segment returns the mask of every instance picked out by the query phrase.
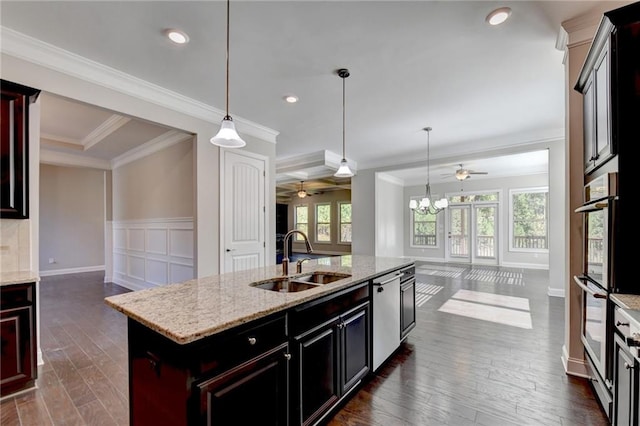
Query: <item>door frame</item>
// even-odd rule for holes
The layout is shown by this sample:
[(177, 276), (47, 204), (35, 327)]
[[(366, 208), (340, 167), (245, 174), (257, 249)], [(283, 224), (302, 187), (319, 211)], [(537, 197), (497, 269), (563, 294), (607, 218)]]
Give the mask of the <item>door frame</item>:
[(275, 209), (275, 204), (271, 202), (271, 191), (269, 190), (270, 174), (270, 164), (269, 157), (264, 155), (242, 150), (228, 149), (220, 148), (219, 163), (219, 219), (219, 256), (218, 260), (219, 264), (219, 273), (225, 273), (225, 267), (226, 255), (225, 247), (226, 243), (225, 226), (224, 214), (227, 203), (231, 201), (231, 194), (225, 194), (225, 178), (226, 154), (227, 152), (253, 159), (264, 161), (265, 166), (263, 179), (264, 183), (264, 189), (265, 205), (263, 231), (263, 240), (265, 244), (264, 262), (263, 266), (270, 265), (270, 259), (275, 256), (271, 249), (272, 242), (275, 238), (268, 238), (272, 229), (270, 228), (272, 204)]
[[(500, 239), (503, 234), (502, 217), (502, 191), (475, 191), (467, 194), (490, 192), (498, 192), (498, 201), (492, 201), (466, 202), (450, 204), (445, 219), (445, 226), (444, 233), (446, 241), (444, 251), (445, 262), (460, 263), (471, 264), (496, 265), (500, 265), (501, 249)], [(476, 227), (476, 208), (484, 206), (495, 206), (496, 210), (495, 218), (496, 222), (495, 227), (495, 242), (496, 246), (495, 253), (495, 258), (479, 258), (475, 256), (476, 236), (477, 232)], [(450, 210), (457, 207), (463, 207), (468, 209), (469, 249), (469, 255), (466, 257), (452, 257), (450, 253), (450, 241), (449, 234), (451, 225), (450, 222)], [(450, 193), (446, 194), (448, 199), (452, 196), (461, 194), (459, 193)]]

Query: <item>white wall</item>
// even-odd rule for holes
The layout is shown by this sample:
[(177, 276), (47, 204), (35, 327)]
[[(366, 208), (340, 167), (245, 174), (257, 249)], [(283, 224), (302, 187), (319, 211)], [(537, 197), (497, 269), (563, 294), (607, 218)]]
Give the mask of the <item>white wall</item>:
[[(3, 79), (12, 81), (117, 112), (168, 126), (194, 134), (196, 139), (194, 150), (194, 198), (195, 263), (196, 275), (200, 277), (219, 273), (219, 226), (220, 220), (219, 157), (220, 149), (209, 142), (210, 137), (217, 132), (223, 113), (200, 103), (122, 74), (69, 55), (45, 45), (22, 39), (11, 34), (3, 34), (3, 51), (1, 56)], [(269, 152), (271, 163), (275, 166), (275, 132), (234, 116), (239, 131), (247, 143), (245, 150), (260, 153)], [(269, 258), (275, 258), (275, 191), (271, 190), (272, 210), (267, 246), (273, 250)], [(270, 177), (269, 188), (275, 188), (275, 172)], [(37, 203), (31, 207), (37, 209)]]
[[(64, 167), (42, 164), (40, 168), (40, 275), (49, 275), (96, 270), (103, 270), (105, 256), (104, 245), (105, 202), (104, 189), (105, 171), (95, 169)], [(50, 263), (48, 259), (54, 259), (54, 263)]]
[(390, 257), (402, 257), (404, 254), (404, 247), (405, 243), (404, 234), (405, 221), (404, 220), (404, 213), (408, 204), (404, 204), (404, 190), (402, 182), (384, 173), (376, 173), (375, 180), (375, 252), (376, 256)]

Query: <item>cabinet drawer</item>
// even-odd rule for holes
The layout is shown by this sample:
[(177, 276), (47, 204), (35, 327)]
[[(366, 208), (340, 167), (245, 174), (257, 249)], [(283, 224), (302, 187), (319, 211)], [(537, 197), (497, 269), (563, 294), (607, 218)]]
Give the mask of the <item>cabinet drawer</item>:
[(2, 286), (1, 290), (0, 309), (9, 309), (18, 307), (29, 306), (33, 305), (33, 293), (34, 283), (27, 283), (25, 284), (18, 284)]
[(208, 345), (202, 350), (201, 366), (200, 370), (203, 372), (220, 367), (225, 368), (243, 362), (284, 343), (287, 339), (286, 316), (282, 315), (266, 321), (260, 321), (254, 325), (249, 325), (245, 328), (227, 336), (223, 339), (218, 340), (212, 345)]
[(333, 321), (337, 317), (346, 311), (369, 299), (370, 294), (369, 287), (369, 280), (348, 289), (336, 293), (293, 309), (289, 314), (291, 319), (290, 324), (292, 336), (296, 336), (321, 324)]
[(614, 308), (614, 326), (617, 332), (626, 340), (626, 338), (631, 337), (630, 325), (629, 324), (629, 319), (622, 315), (619, 307)]

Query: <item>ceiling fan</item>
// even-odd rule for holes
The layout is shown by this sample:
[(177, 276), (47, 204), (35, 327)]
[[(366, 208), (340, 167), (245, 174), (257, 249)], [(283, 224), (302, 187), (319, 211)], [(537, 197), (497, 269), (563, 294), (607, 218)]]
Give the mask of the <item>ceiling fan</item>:
[(457, 180), (462, 181), (463, 181), (471, 177), (471, 175), (484, 175), (488, 174), (488, 172), (484, 172), (476, 171), (469, 169), (464, 169), (463, 164), (459, 164), (459, 168), (456, 170), (454, 175)]
[(312, 194), (310, 194), (305, 190), (303, 185), (304, 183), (304, 181), (300, 181), (300, 187), (298, 191), (297, 192), (297, 196), (300, 198), (304, 198), (308, 196), (312, 196)]

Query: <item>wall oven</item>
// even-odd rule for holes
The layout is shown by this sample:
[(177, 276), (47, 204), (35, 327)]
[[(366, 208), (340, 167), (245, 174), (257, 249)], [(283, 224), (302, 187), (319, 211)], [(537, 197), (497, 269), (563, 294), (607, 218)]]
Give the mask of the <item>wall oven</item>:
[(602, 175), (586, 184), (584, 194), (584, 204), (574, 211), (583, 215), (583, 266), (582, 275), (574, 277), (574, 281), (582, 291), (582, 319), (581, 338), (586, 354), (586, 365), (595, 391), (606, 412), (610, 415), (612, 398), (613, 350), (613, 303), (610, 299), (610, 294), (616, 291), (615, 260), (615, 242), (618, 195), (617, 172)]

